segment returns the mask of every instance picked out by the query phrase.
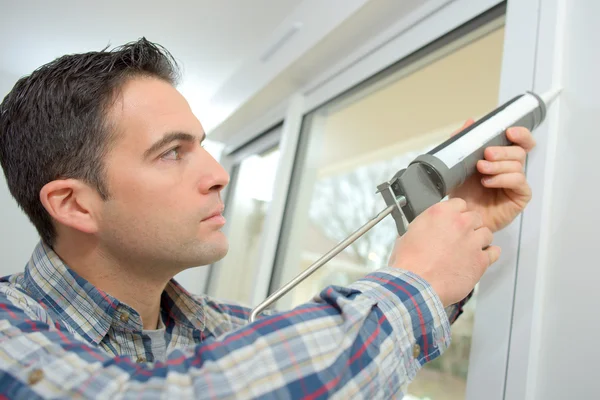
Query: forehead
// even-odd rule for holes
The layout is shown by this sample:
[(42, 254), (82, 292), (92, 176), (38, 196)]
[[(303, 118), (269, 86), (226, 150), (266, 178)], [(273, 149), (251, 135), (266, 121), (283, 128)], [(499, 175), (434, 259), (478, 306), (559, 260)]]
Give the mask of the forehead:
[(160, 138), (166, 133), (175, 131), (184, 132), (201, 137), (203, 133), (202, 126), (192, 112), (188, 103), (182, 95), (169, 83), (156, 78), (141, 77), (131, 79), (124, 84), (117, 95), (113, 104), (109, 110), (109, 119), (115, 129), (118, 139), (121, 143), (134, 142), (139, 146), (149, 145)]

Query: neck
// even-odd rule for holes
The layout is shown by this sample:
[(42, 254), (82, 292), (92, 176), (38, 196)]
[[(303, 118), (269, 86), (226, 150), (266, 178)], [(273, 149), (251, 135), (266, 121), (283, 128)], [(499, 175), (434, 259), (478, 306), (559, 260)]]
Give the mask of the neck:
[(166, 286), (172, 277), (166, 276), (156, 277), (153, 273), (156, 269), (151, 266), (137, 264), (130, 260), (126, 261), (119, 260), (104, 250), (96, 243), (89, 239), (77, 240), (70, 239), (55, 243), (54, 250), (61, 259), (76, 273), (99, 289), (107, 293), (136, 310), (140, 314), (144, 329), (157, 329), (159, 320), (161, 297)]

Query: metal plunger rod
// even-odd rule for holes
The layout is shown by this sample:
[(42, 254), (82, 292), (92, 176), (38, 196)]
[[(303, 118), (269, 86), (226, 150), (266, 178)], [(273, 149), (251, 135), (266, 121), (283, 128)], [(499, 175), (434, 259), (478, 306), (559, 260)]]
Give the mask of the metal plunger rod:
[(308, 268), (271, 295), (265, 300), (252, 310), (249, 319), (250, 323), (254, 322), (257, 316), (269, 306), (286, 294), (293, 288), (318, 269), (334, 257), (359, 238), (387, 216), (392, 213), (396, 205), (391, 205), (385, 209), (372, 219), (345, 239), (314, 263)]

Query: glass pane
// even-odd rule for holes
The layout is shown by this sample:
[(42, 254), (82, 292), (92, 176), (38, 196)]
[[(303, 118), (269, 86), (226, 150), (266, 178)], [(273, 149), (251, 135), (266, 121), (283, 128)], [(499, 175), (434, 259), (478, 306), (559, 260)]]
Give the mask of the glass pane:
[[(444, 140), (467, 119), (480, 117), (497, 105), (504, 33), (501, 21), (495, 21), (461, 38), (374, 82), (367, 84), (342, 98), (311, 113), (304, 121), (302, 136), (304, 142), (300, 165), (296, 165), (292, 199), (286, 215), (283, 240), (276, 266), (276, 289), (295, 276), (385, 207), (382, 196), (375, 193), (377, 185), (386, 181), (420, 154), (427, 151)], [(397, 233), (392, 218), (387, 218), (356, 242), (307, 279), (279, 302), (276, 308), (285, 309), (306, 301), (329, 284), (346, 285), (373, 270), (386, 266)], [(465, 398), (466, 382), (476, 294), (460, 319), (452, 326), (453, 344), (443, 357), (427, 365), (410, 387), (408, 399), (455, 400)]]
[(259, 252), (265, 219), (268, 214), (273, 192), (280, 153), (278, 146), (267, 151), (244, 158), (236, 167), (232, 175), (235, 176), (232, 189), (232, 196), (227, 203), (227, 213), (229, 226), (227, 230), (230, 247), (227, 256), (216, 267), (216, 278), (210, 285), (215, 285), (213, 293), (216, 297), (239, 302), (243, 304), (250, 304), (254, 279), (256, 275)]

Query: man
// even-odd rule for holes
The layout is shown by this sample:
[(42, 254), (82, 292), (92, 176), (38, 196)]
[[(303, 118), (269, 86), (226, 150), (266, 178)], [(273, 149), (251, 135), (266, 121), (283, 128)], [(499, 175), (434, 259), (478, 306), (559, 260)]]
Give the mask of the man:
[(114, 50), (66, 56), (49, 63), (18, 82), (0, 106), (0, 160), (11, 192), (42, 237), (23, 273), (4, 278), (0, 285), (0, 389), (6, 398), (143, 396), (177, 398), (324, 398), (335, 394), (339, 398), (398, 398), (423, 364), (438, 357), (450, 343), (449, 323), (457, 317), (466, 298), (489, 265), (499, 258), (499, 249), (491, 245), (493, 233), (513, 220), (530, 200), (531, 192), (522, 172), (526, 153), (535, 145), (530, 132), (519, 127), (506, 132), (515, 146), (488, 149), (478, 168), (487, 178), (474, 177), (453, 194), (453, 199), (430, 208), (412, 223), (408, 233), (398, 241), (389, 267), (370, 274), (346, 288), (326, 287), (313, 301), (287, 312), (265, 316), (248, 325), (248, 309), (189, 294), (171, 278), (186, 268), (213, 263), (225, 255), (229, 244), (219, 229), (225, 224), (220, 193), (230, 178), (202, 147), (203, 128), (175, 87), (176, 67), (166, 50), (143, 39)]

